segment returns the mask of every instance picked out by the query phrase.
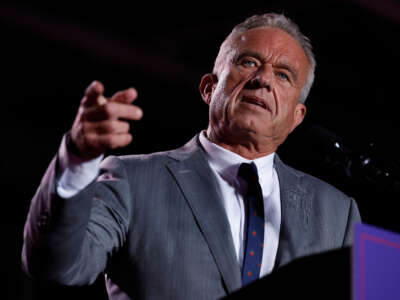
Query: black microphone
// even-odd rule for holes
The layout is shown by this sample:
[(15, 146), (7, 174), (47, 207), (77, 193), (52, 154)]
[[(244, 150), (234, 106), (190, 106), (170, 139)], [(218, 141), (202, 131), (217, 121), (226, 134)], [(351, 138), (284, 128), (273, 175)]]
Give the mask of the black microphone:
[(331, 131), (319, 125), (315, 125), (305, 132), (303, 137), (308, 149), (307, 151), (310, 155), (309, 160), (317, 164), (327, 167), (331, 170), (335, 170), (342, 176), (346, 176), (347, 180), (377, 185), (383, 188), (391, 188), (395, 193), (400, 193), (400, 168), (397, 159), (383, 146), (379, 146), (376, 142), (355, 140), (349, 141), (337, 135)]

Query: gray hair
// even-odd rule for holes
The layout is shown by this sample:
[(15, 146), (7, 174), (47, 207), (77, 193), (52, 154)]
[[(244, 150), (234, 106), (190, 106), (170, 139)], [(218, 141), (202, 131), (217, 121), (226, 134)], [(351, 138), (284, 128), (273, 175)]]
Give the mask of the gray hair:
[(235, 26), (232, 31), (227, 37), (222, 44), (214, 65), (214, 73), (218, 73), (222, 58), (220, 54), (226, 50), (227, 42), (237, 35), (254, 28), (265, 27), (278, 28), (284, 31), (293, 37), (301, 46), (310, 64), (310, 68), (305, 85), (303, 87), (299, 98), (299, 102), (304, 103), (308, 95), (314, 80), (314, 76), (316, 65), (315, 57), (312, 51), (312, 46), (310, 40), (304, 35), (300, 31), (299, 27), (293, 21), (281, 14), (269, 13), (261, 15), (255, 15), (248, 18), (243, 22)]

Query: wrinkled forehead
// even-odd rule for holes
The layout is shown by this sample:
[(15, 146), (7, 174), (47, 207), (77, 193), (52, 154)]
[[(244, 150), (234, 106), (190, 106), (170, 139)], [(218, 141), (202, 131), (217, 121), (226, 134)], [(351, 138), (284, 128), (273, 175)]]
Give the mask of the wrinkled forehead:
[(263, 27), (259, 27), (234, 35), (227, 45), (235, 51), (252, 50), (263, 52), (275, 52), (275, 54), (284, 54), (289, 56), (293, 56), (293, 58), (304, 59), (308, 61), (305, 52), (299, 42), (292, 36), (288, 33), (278, 28)]
[(215, 70), (220, 71), (226, 63), (232, 62), (237, 57), (244, 53), (257, 53), (267, 59), (274, 59), (285, 60), (281, 62), (292, 64), (301, 71), (307, 73), (310, 67), (310, 63), (306, 55), (304, 50), (298, 41), (288, 33), (278, 28), (266, 27), (258, 27), (242, 32), (235, 32), (230, 34), (221, 46), (218, 56), (216, 60)]

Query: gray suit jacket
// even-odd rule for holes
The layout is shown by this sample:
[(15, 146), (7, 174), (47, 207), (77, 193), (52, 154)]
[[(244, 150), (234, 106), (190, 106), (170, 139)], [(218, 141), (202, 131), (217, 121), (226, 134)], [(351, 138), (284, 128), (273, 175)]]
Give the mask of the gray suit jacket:
[[(31, 204), (24, 232), (23, 264), (27, 272), (35, 276), (52, 280), (69, 285), (90, 284), (104, 271), (110, 299), (214, 299), (227, 295), (241, 287), (240, 269), (235, 253), (229, 224), (220, 200), (220, 195), (214, 175), (209, 167), (197, 136), (181, 148), (168, 152), (120, 157), (109, 157), (103, 161), (100, 176), (85, 189), (71, 199), (62, 199), (56, 195), (54, 177), (57, 165), (57, 157), (52, 161)], [(286, 166), (276, 155), (275, 164), (280, 184), (282, 215), (281, 231), (275, 269), (298, 257), (345, 246), (351, 244), (354, 223), (360, 220), (356, 203), (335, 188), (317, 179)]]

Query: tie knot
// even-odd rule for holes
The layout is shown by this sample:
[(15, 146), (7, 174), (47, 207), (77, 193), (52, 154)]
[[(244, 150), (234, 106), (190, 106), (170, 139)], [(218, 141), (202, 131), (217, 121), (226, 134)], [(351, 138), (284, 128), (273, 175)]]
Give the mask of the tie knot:
[(253, 161), (252, 163), (242, 163), (239, 168), (238, 172), (238, 176), (245, 180), (248, 183), (254, 182), (258, 182), (259, 178), (258, 176), (257, 169), (257, 168)]

